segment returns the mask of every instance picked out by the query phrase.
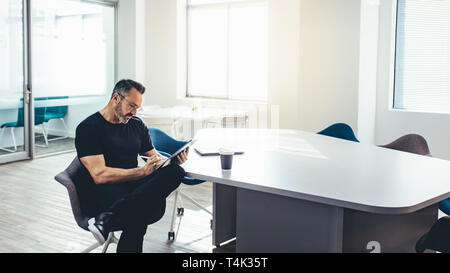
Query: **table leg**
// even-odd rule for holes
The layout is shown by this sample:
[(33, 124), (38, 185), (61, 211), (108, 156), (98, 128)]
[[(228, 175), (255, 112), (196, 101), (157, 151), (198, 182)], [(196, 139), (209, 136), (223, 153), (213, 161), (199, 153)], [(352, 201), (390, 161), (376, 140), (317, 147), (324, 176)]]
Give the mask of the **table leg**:
[(237, 188), (237, 215), (236, 238), (236, 252), (274, 253), (281, 252), (285, 253), (290, 252), (298, 253), (303, 252), (314, 252), (318, 253), (341, 252), (342, 248), (343, 209), (336, 207), (272, 194)]
[(342, 252), (360, 253), (379, 252), (392, 252), (397, 253), (414, 252), (414, 246), (418, 239), (429, 230), (437, 219), (438, 213), (438, 205), (433, 205), (413, 213), (405, 214), (377, 214), (364, 212), (287, 197), (255, 191), (237, 188), (236, 225), (236, 252), (257, 252), (261, 253), (288, 252), (300, 253), (305, 252), (313, 253)]
[(234, 238), (236, 235), (236, 188), (234, 187), (214, 183), (213, 186), (213, 226), (212, 224), (213, 232), (212, 237), (213, 245), (218, 246), (223, 243), (229, 240)]

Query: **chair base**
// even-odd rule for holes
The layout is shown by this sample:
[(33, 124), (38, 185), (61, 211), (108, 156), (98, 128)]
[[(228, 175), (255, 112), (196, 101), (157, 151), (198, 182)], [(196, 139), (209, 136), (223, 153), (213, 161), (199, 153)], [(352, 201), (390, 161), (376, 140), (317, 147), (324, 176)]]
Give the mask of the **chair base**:
[[(119, 240), (115, 235), (114, 232), (110, 232), (107, 239), (103, 245), (104, 245), (102, 251), (102, 253), (106, 253), (107, 250), (111, 243), (112, 244), (117, 244)], [(89, 253), (94, 250), (101, 246), (103, 246), (99, 243), (97, 242), (95, 243), (84, 250), (80, 253)]]
[[(60, 120), (64, 127), (65, 131), (66, 132), (64, 136), (55, 137), (55, 138), (48, 139), (48, 132), (50, 128), (50, 119), (47, 123), (48, 126), (47, 131), (47, 136), (48, 142), (53, 141), (65, 139), (69, 138), (69, 131), (67, 126), (64, 120), (64, 118), (60, 118), (57, 120)], [(52, 118), (51, 120), (53, 120)]]
[[(192, 198), (181, 190), (182, 189), (178, 189), (174, 192), (175, 196), (174, 199), (174, 204), (171, 222), (170, 230), (168, 233), (168, 241), (174, 241), (176, 237), (175, 238), (175, 233), (174, 228), (176, 215), (180, 217), (184, 215), (184, 209), (181, 205), (178, 209), (177, 204), (179, 200), (181, 203), (181, 196), (189, 200), (189, 201), (200, 209), (204, 211), (212, 216), (212, 212), (205, 207), (204, 207), (197, 202)], [(211, 221), (211, 228), (212, 226), (212, 219)], [(180, 198), (180, 200), (177, 199)]]
[(1, 150), (8, 152), (13, 153), (17, 152), (17, 145), (15, 140), (14, 131), (14, 127), (5, 127), (0, 129), (1, 130), (0, 137), (1, 135), (0, 139), (3, 139), (4, 132), (7, 128), (11, 128), (11, 134), (13, 142), (14, 148), (15, 149), (9, 149), (4, 147), (0, 147), (0, 151)]

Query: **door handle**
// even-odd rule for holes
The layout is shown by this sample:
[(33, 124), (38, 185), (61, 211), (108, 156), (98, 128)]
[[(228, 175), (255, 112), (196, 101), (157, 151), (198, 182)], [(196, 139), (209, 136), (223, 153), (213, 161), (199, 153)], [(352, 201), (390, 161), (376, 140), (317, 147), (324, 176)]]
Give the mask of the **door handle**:
[(31, 92), (28, 88), (25, 92), (24, 90), (24, 99), (26, 104), (29, 104), (30, 102)]

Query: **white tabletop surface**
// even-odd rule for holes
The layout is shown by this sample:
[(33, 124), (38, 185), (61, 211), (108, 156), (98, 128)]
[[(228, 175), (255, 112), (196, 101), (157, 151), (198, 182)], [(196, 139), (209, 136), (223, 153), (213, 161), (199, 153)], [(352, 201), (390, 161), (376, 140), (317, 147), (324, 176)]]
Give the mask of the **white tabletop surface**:
[(296, 130), (244, 129), (201, 129), (196, 136), (198, 140), (194, 147), (220, 147), (233, 146), (245, 150), (245, 155), (234, 155), (232, 171), (221, 171), (219, 156), (202, 157), (191, 148), (189, 159), (183, 166), (188, 176), (223, 184), (296, 198), (374, 213), (397, 214), (413, 212), (450, 197), (450, 161), (422, 156), (339, 139)]

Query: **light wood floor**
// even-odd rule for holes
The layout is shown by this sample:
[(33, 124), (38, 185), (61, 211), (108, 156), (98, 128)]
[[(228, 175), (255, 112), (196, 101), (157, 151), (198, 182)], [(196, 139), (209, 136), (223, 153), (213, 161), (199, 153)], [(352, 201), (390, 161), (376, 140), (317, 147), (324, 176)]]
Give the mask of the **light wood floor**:
[[(40, 136), (35, 138), (36, 145), (35, 148), (35, 157), (44, 156), (50, 154), (61, 153), (59, 152), (75, 151), (75, 142), (73, 138), (60, 139), (49, 141), (47, 148), (44, 146), (45, 144), (43, 137)], [(11, 153), (0, 149), (0, 156)], [(19, 151), (24, 151), (24, 146), (18, 146), (17, 149)], [(56, 137), (58, 136), (49, 136), (49, 140)], [(15, 147), (4, 147), (12, 150)]]
[[(75, 152), (55, 156), (26, 161), (0, 165), (0, 252), (25, 253), (44, 253), (79, 252), (96, 242), (91, 234), (78, 227), (73, 217), (66, 189), (54, 180), (54, 176), (59, 172), (65, 169), (75, 156)], [(148, 227), (144, 245), (144, 252), (155, 253), (210, 253), (213, 249), (210, 222), (211, 216), (205, 212), (196, 208), (184, 199), (185, 212), (183, 217), (177, 217), (175, 229), (177, 237), (174, 242), (168, 243), (167, 238), (171, 219), (173, 204), (173, 197), (168, 197), (166, 213), (160, 221)], [(183, 190), (200, 203), (211, 210), (212, 184), (208, 182), (192, 187), (184, 186)], [(117, 246), (113, 244), (107, 252), (115, 252)], [(93, 252), (101, 252), (100, 248)]]

